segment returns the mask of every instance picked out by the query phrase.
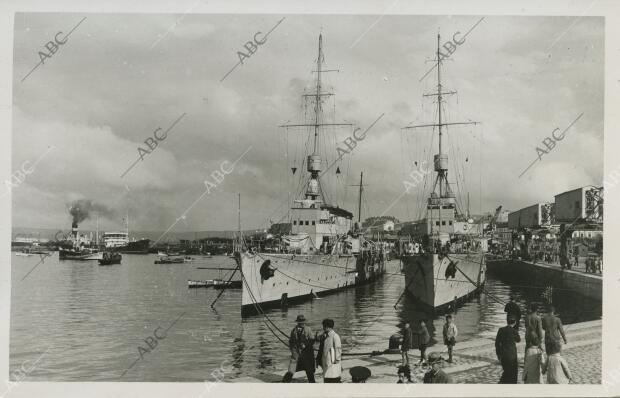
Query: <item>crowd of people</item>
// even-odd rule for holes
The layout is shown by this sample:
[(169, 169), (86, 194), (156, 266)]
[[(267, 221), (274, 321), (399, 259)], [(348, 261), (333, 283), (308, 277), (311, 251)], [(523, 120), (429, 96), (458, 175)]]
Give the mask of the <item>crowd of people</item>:
[[(546, 383), (551, 384), (567, 384), (572, 381), (572, 375), (566, 361), (561, 355), (562, 342), (566, 345), (567, 341), (561, 320), (555, 313), (554, 305), (549, 304), (547, 313), (541, 317), (537, 303), (531, 303), (524, 321), (525, 327), (525, 351), (523, 376), (523, 382), (527, 384), (538, 384), (543, 383), (543, 376), (546, 375)], [(521, 341), (519, 333), (519, 327), (521, 316), (521, 311), (511, 295), (510, 302), (504, 307), (507, 314), (507, 325), (499, 329), (495, 340), (496, 354), (501, 364), (503, 372), (499, 382), (503, 384), (516, 384), (518, 380), (518, 365), (516, 344)]]
[[(524, 260), (531, 260), (534, 264), (539, 263), (554, 264), (558, 265), (563, 269), (574, 269), (584, 267), (586, 273), (602, 273), (603, 267), (603, 262), (602, 255), (595, 255), (591, 253), (586, 256), (579, 256), (576, 251), (570, 256), (562, 257), (557, 249), (548, 249), (540, 250), (532, 249), (529, 255), (525, 255)], [(507, 249), (500, 249), (496, 247), (490, 249), (490, 253), (502, 258), (522, 259), (523, 256), (521, 252), (515, 248), (511, 250)]]
[[(525, 384), (544, 383), (544, 375), (548, 384), (569, 384), (573, 379), (568, 364), (561, 354), (563, 344), (568, 344), (561, 320), (555, 313), (553, 305), (549, 304), (545, 316), (540, 316), (538, 304), (531, 303), (527, 314), (523, 320), (524, 326), (525, 352), (522, 379)], [(342, 346), (340, 337), (334, 330), (334, 320), (325, 318), (322, 323), (323, 332), (313, 334), (303, 315), (299, 315), (289, 337), (289, 345), (291, 357), (287, 371), (283, 378), (282, 382), (291, 382), (295, 372), (305, 371), (309, 383), (315, 383), (315, 371), (321, 366), (324, 383), (342, 383)], [(440, 368), (444, 359), (438, 351), (426, 355), (426, 349), (432, 340), (425, 321), (421, 319), (413, 329), (410, 322), (406, 322), (401, 332), (400, 351), (403, 359), (397, 371), (398, 383), (413, 383), (412, 367), (424, 368), (423, 383), (453, 383), (453, 379)], [(521, 309), (512, 295), (504, 310), (507, 314), (507, 324), (498, 330), (495, 341), (496, 354), (502, 368), (499, 384), (518, 384), (518, 365), (517, 344), (522, 340), (519, 331), (522, 318)], [(447, 362), (453, 363), (453, 352), (458, 334), (458, 329), (451, 314), (447, 314), (442, 330), (443, 342), (447, 349)], [(365, 382), (371, 375), (370, 369), (358, 366), (350, 369), (353, 382)], [(410, 357), (410, 350), (419, 350), (419, 360), (414, 364)], [(314, 346), (318, 341), (319, 345), (316, 355)]]

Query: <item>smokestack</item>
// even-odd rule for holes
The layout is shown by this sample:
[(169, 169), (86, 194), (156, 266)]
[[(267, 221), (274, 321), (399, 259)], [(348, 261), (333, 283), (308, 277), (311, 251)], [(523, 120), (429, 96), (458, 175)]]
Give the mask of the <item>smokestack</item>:
[(72, 234), (75, 242), (77, 242), (78, 238), (78, 224), (76, 220), (73, 220), (72, 225)]

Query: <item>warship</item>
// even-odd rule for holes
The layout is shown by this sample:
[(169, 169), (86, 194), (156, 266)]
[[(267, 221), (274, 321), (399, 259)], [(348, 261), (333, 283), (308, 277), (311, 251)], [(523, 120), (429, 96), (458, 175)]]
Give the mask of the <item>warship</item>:
[(486, 279), (486, 266), (485, 253), (488, 244), (483, 234), (483, 225), (475, 223), (471, 217), (458, 209), (456, 197), (448, 180), (448, 156), (443, 147), (443, 135), (448, 126), (474, 124), (478, 122), (446, 122), (443, 117), (444, 96), (455, 94), (455, 91), (445, 91), (441, 83), (441, 72), (442, 60), (446, 57), (440, 51), (440, 34), (438, 37), (436, 58), (437, 78), (436, 91), (423, 96), (427, 97), (436, 97), (438, 123), (408, 126), (403, 129), (413, 129), (431, 127), (438, 133), (438, 153), (434, 155), (434, 164), (435, 180), (426, 203), (426, 217), (410, 225), (410, 241), (406, 244), (401, 257), (403, 271), (405, 275), (406, 292), (417, 302), (434, 312), (445, 312), (453, 309), (460, 303), (482, 288)]
[[(291, 203), (292, 207), (288, 213), (290, 230), (278, 237), (278, 243), (268, 250), (252, 248), (239, 244), (235, 253), (235, 258), (242, 277), (242, 315), (261, 312), (263, 307), (277, 305), (287, 305), (288, 302), (314, 298), (320, 295), (373, 281), (385, 273), (385, 250), (382, 243), (366, 240), (359, 224), (354, 223), (352, 213), (326, 201), (325, 188), (321, 178), (331, 166), (324, 168), (324, 159), (318, 150), (329, 144), (330, 140), (325, 137), (325, 129), (340, 126), (353, 126), (349, 123), (326, 123), (323, 114), (323, 99), (334, 95), (325, 91), (322, 84), (323, 64), (322, 35), (319, 35), (318, 54), (316, 62), (316, 80), (312, 87), (312, 93), (303, 95), (303, 99), (311, 102), (313, 111), (303, 124), (287, 124), (279, 127), (300, 128), (308, 134), (308, 148), (303, 158), (307, 174), (299, 173), (300, 185), (299, 197)], [(296, 173), (296, 167), (292, 167), (292, 174)]]

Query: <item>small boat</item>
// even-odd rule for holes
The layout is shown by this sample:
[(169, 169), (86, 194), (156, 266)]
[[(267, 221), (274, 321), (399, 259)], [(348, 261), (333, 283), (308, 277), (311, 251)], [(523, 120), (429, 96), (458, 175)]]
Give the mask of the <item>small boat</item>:
[(155, 264), (171, 264), (184, 263), (185, 261), (185, 259), (181, 257), (176, 258), (168, 257), (164, 257), (159, 260), (155, 260), (154, 263)]
[(178, 256), (182, 254), (179, 252), (161, 251), (158, 251), (157, 255), (161, 257), (165, 257)]
[(184, 260), (185, 263), (192, 262), (194, 261), (194, 259), (188, 256), (186, 256), (185, 255)]
[(93, 252), (93, 253), (84, 257), (84, 260), (99, 260), (103, 259), (103, 252)]
[(37, 249), (33, 250), (30, 250), (30, 253), (33, 254), (43, 254), (49, 256), (53, 255), (52, 254), (49, 250), (41, 249)]
[(120, 264), (122, 259), (122, 255), (120, 253), (116, 252), (103, 252), (102, 259), (98, 259), (99, 265), (105, 265)]
[(237, 288), (241, 288), (241, 280), (235, 281), (225, 281), (221, 279), (211, 279), (209, 280), (200, 281), (194, 280), (188, 280), (188, 288), (213, 287), (216, 289)]
[(34, 253), (30, 253), (26, 251), (18, 251), (20, 252), (15, 252), (15, 255), (18, 256), (32, 256), (33, 254)]
[(196, 288), (207, 287), (212, 286), (208, 283), (213, 281), (201, 281), (189, 280), (187, 281), (188, 285), (188, 288)]
[(242, 288), (242, 281), (240, 280), (232, 281), (228, 281), (218, 280), (218, 283), (217, 283), (212, 286), (216, 289)]

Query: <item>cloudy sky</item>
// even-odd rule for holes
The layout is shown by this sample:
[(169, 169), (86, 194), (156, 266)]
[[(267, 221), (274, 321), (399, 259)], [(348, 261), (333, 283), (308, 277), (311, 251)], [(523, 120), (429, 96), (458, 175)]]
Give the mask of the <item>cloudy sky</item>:
[[(76, 14), (19, 14), (15, 21), (12, 158), (13, 169), (40, 158), (35, 170), (12, 193), (14, 227), (68, 228), (70, 221), (68, 205), (76, 199), (91, 199), (114, 210), (119, 216), (100, 221), (103, 229), (120, 229), (123, 214), (129, 211), (132, 230), (165, 230), (185, 214), (172, 231), (236, 229), (236, 195), (241, 192), (243, 225), (247, 228), (263, 228), (284, 216), (289, 194), (294, 195), (306, 141), (304, 130), (278, 128), (280, 124), (304, 121), (301, 95), (312, 89), (319, 32), (323, 34), (325, 67), (341, 72), (326, 74), (326, 89), (337, 95), (324, 105), (329, 121), (347, 122), (364, 129), (383, 115), (353, 151), (338, 162), (342, 174), (326, 173), (331, 202), (355, 211), (357, 198), (354, 185), (363, 170), (366, 187), (364, 212), (367, 216), (385, 213), (406, 221), (416, 217), (424, 189), (423, 183), (403, 196), (403, 181), (412, 170), (436, 150), (437, 139), (432, 130), (402, 131), (404, 125), (430, 123), (436, 115), (432, 99), (421, 97), (436, 85), (434, 72), (421, 81), (435, 50), (438, 30), (446, 41), (456, 32), (466, 33), (480, 17), (420, 16), (376, 16), (224, 15), (88, 15), (63, 46), (22, 82), (22, 78), (40, 61), (38, 53), (60, 31), (67, 33), (85, 16)], [(602, 17), (499, 17), (487, 16), (445, 62), (444, 89), (459, 91), (446, 103), (448, 121), (480, 121), (479, 125), (448, 129), (445, 147), (450, 157), (450, 178), (462, 201), (469, 191), (472, 211), (491, 211), (501, 204), (509, 210), (552, 199), (554, 194), (587, 184), (602, 185), (603, 169), (604, 26)], [(237, 51), (258, 32), (268, 32), (282, 17), (286, 17), (254, 54), (222, 81), (222, 77), (238, 62)], [(556, 128), (563, 130), (582, 113), (582, 117), (566, 132), (566, 137), (519, 179), (519, 175), (537, 156), (536, 148)], [(157, 128), (166, 129), (183, 114), (161, 145), (121, 178), (138, 156), (138, 149)], [(323, 140), (326, 162), (335, 160), (337, 146), (353, 131), (346, 128), (328, 130)], [(205, 196), (205, 179), (225, 161), (233, 162), (245, 153), (228, 176)], [(83, 223), (84, 228), (95, 227), (92, 219)], [(299, 167), (294, 177), (289, 168)]]

